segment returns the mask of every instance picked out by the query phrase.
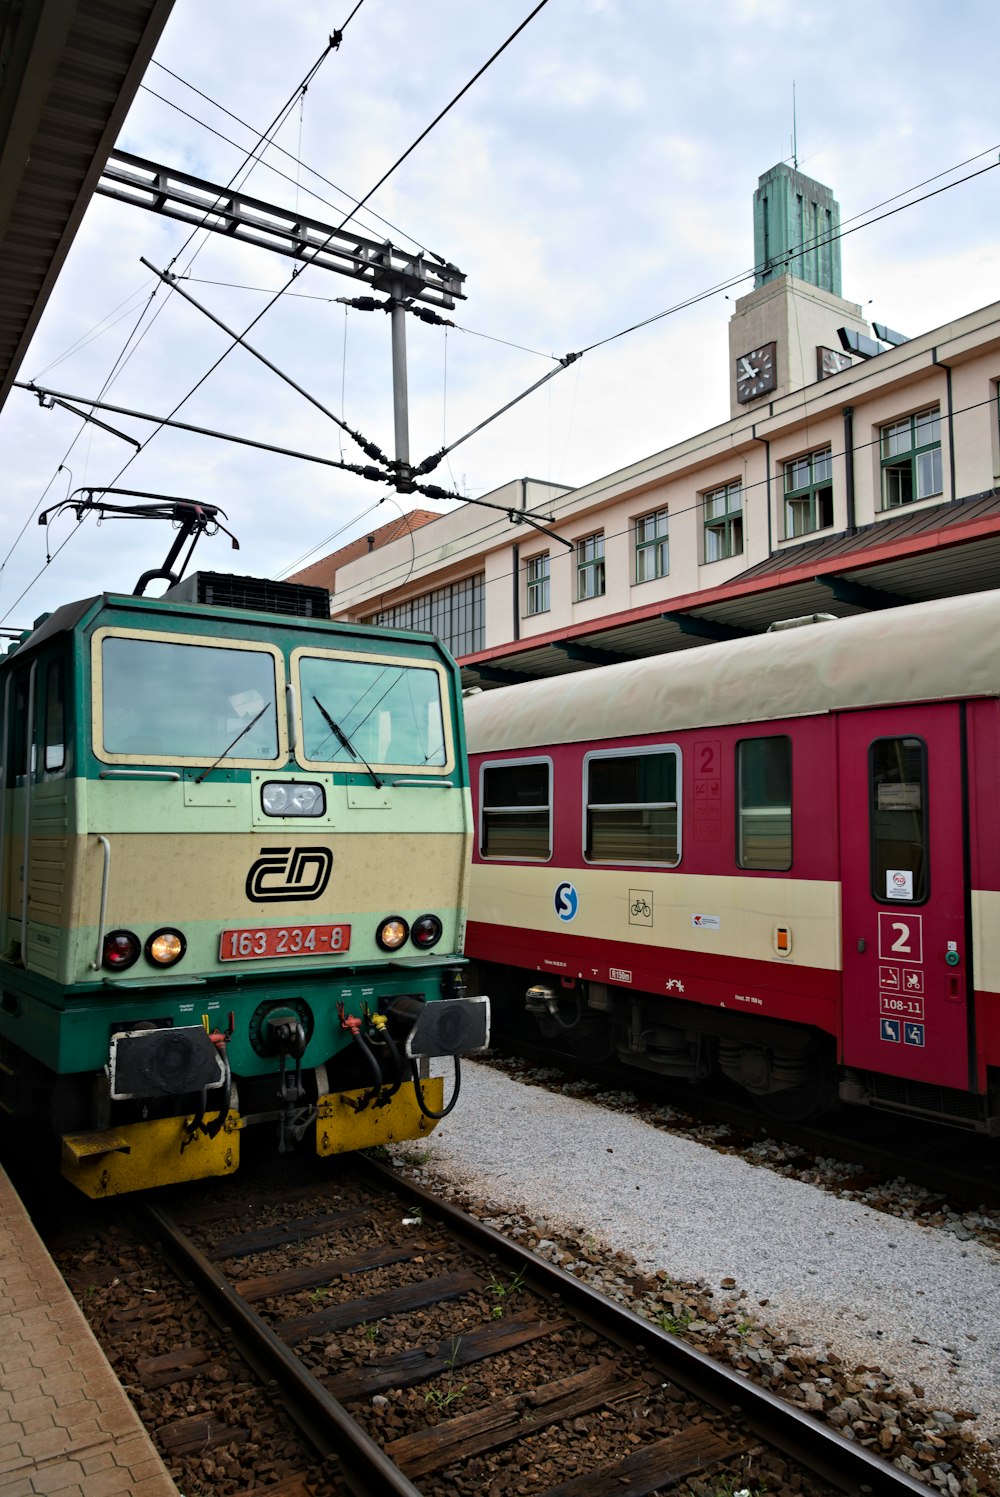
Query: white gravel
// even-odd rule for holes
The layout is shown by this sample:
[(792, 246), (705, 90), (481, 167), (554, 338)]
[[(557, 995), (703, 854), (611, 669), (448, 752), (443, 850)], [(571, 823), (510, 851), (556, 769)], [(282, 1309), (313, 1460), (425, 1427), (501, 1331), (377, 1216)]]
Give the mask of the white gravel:
[(828, 1348), (850, 1363), (879, 1367), (900, 1386), (919, 1384), (931, 1409), (978, 1411), (981, 1436), (1000, 1440), (1000, 1254), (979, 1242), (885, 1214), (658, 1129), (637, 1117), (526, 1085), (489, 1067), (465, 1062), (460, 1106), (433, 1133), (426, 1147), (430, 1171), (509, 1211), (521, 1210), (558, 1230), (587, 1231), (613, 1249), (629, 1253), (646, 1272), (661, 1269), (677, 1280), (701, 1280), (714, 1290), (728, 1276), (746, 1293), (754, 1318), (809, 1348)]

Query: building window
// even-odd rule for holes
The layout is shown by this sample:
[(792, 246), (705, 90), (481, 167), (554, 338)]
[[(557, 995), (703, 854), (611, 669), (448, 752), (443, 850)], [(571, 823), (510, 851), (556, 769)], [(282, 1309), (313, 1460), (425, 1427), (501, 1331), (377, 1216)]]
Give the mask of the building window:
[(527, 560), (526, 567), (527, 590), (526, 595), (526, 614), (530, 616), (548, 611), (550, 606), (550, 560), (548, 552)]
[(484, 574), (479, 574), (383, 610), (364, 621), (414, 631), (433, 632), (456, 658), (484, 649)]
[(880, 429), (880, 442), (882, 477), (882, 507), (890, 509), (942, 493), (942, 469), (939, 408), (933, 407), (884, 426)]
[(769, 870), (788, 870), (792, 864), (792, 814), (791, 741), (786, 735), (741, 740), (737, 747), (738, 866), (742, 868)]
[(635, 522), (636, 582), (639, 583), (669, 575), (668, 509), (664, 508), (654, 513), (638, 518)]
[(743, 514), (741, 481), (736, 481), (704, 493), (705, 539), (705, 562), (712, 562), (738, 555), (743, 552)]
[(658, 748), (630, 753), (600, 752), (585, 757), (585, 856), (588, 861), (676, 865), (680, 857), (679, 797), (678, 792), (680, 752), (676, 747)]
[(604, 536), (602, 532), (577, 542), (577, 600), (581, 601), (601, 596), (605, 594), (605, 577)]
[(830, 446), (794, 459), (784, 464), (784, 526), (786, 538), (795, 538), (833, 526), (832, 456)]
[(483, 765), (481, 772), (480, 850), (483, 858), (494, 858), (543, 861), (549, 859), (551, 848), (551, 795), (552, 769), (550, 760), (520, 760)]

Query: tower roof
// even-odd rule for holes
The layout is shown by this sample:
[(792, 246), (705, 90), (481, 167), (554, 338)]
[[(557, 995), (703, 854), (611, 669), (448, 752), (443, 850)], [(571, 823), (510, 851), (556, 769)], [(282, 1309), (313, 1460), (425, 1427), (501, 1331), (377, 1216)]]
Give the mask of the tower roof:
[(838, 296), (842, 294), (839, 234), (840, 210), (832, 190), (782, 161), (761, 176), (754, 197), (754, 243), (755, 287), (786, 273)]

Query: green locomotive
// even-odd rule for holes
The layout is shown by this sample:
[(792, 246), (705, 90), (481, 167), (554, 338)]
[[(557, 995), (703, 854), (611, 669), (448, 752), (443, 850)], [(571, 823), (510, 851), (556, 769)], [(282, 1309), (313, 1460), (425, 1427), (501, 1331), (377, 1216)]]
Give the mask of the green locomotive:
[[(488, 1000), (465, 996), (462, 953), (472, 814), (456, 666), (439, 642), (429, 635), (332, 623), (324, 590), (200, 572), (157, 598), (107, 594), (64, 606), (43, 619), (0, 660), (3, 718), (0, 828), (0, 1109), (61, 1141), (62, 1172), (88, 1195), (101, 1196), (237, 1170), (243, 1130), (264, 1124), (281, 1151), (303, 1143), (323, 1155), (426, 1134), (454, 1103), (461, 1055), (488, 1042)], [(445, 1080), (429, 1058), (455, 1056), (451, 1103), (444, 1107)]]

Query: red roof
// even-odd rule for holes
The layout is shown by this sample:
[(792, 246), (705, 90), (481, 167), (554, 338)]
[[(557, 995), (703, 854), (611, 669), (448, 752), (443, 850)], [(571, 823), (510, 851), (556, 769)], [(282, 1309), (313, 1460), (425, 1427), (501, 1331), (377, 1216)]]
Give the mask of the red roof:
[(362, 536), (291, 576), (288, 580), (295, 583), (324, 587), (333, 595), (336, 590), (336, 574), (339, 568), (370, 551), (375, 550), (425, 525), (439, 517), (436, 512), (413, 510)]

